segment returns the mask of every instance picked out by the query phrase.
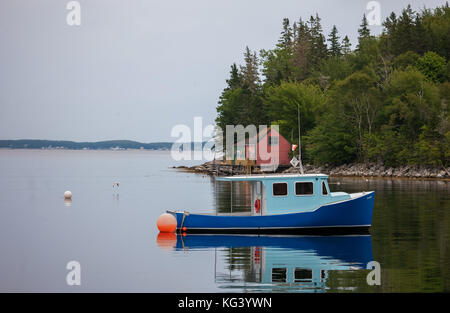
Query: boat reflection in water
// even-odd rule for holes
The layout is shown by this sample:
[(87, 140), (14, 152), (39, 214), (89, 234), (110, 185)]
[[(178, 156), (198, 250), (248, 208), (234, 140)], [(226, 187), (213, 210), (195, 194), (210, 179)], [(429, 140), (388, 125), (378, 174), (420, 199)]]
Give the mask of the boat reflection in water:
[(366, 269), (367, 263), (373, 260), (371, 235), (327, 236), (315, 236), (223, 235), (186, 234), (182, 235), (170, 234), (160, 234), (157, 239), (158, 246), (178, 250), (214, 250), (215, 282), (224, 288), (240, 288), (246, 291), (326, 291), (330, 271), (342, 271)]

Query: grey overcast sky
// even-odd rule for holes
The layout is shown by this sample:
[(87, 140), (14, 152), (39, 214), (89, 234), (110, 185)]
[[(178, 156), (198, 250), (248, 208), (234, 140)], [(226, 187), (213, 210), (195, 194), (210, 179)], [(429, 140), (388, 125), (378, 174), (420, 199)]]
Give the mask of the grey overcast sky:
[[(169, 136), (173, 126), (180, 123), (193, 126), (193, 116), (202, 116), (205, 124), (214, 123), (218, 98), (233, 62), (242, 63), (242, 54), (247, 44), (254, 51), (273, 48), (279, 37), (282, 19), (287, 16), (291, 20), (305, 19), (318, 12), (326, 35), (336, 23), (341, 36), (348, 35), (354, 45), (357, 37), (357, 29), (369, 1), (359, 0), (165, 0), (79, 0), (81, 7), (81, 26), (69, 26), (66, 21), (68, 0), (0, 0), (0, 139), (45, 139), (87, 141), (126, 139), (148, 142), (175, 140)], [(382, 20), (392, 11), (399, 12), (410, 3), (415, 10), (443, 5), (446, 1), (430, 0), (380, 0)], [(377, 35), (382, 27), (374, 26), (370, 29)]]

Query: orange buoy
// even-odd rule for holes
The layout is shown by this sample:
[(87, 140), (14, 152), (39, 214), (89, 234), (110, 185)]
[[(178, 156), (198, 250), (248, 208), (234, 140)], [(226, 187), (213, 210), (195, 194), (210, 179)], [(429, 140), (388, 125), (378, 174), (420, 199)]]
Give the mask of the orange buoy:
[(172, 233), (176, 231), (177, 225), (177, 221), (174, 215), (167, 213), (163, 213), (165, 214), (160, 215), (157, 220), (157, 226), (160, 232)]
[(159, 233), (156, 240), (158, 247), (164, 250), (171, 250), (174, 248), (175, 248), (177, 241), (177, 235), (174, 233), (160, 232), (162, 233)]

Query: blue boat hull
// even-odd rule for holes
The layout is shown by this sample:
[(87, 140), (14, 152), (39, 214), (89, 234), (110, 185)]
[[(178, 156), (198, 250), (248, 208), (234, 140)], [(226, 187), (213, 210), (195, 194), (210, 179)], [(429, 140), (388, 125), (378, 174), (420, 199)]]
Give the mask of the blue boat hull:
[(181, 212), (174, 212), (177, 220), (177, 229), (187, 232), (227, 232), (231, 231), (240, 232), (260, 232), (278, 230), (284, 231), (293, 230), (305, 230), (309, 229), (324, 230), (343, 230), (351, 228), (356, 229), (367, 229), (371, 226), (374, 198), (374, 192), (369, 192), (359, 197), (339, 202), (324, 205), (311, 212), (294, 213), (274, 215), (254, 215), (244, 216), (222, 215), (193, 214)]

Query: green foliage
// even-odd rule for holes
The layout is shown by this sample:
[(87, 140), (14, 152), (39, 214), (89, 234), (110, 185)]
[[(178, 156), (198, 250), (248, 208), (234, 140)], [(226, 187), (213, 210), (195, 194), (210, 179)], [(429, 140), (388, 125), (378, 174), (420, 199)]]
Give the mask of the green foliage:
[(308, 159), (316, 163), (321, 164), (339, 165), (340, 164), (350, 163), (356, 160), (357, 154), (357, 147), (354, 139), (355, 135), (345, 119), (338, 119), (336, 115), (335, 115), (330, 112), (326, 112), (318, 126), (313, 129), (305, 138), (307, 150), (306, 155)]
[(328, 82), (331, 82), (344, 79), (353, 72), (353, 65), (348, 58), (344, 59), (337, 57), (330, 57), (322, 61), (317, 70), (312, 73), (313, 76), (318, 77), (320, 76), (328, 78)]
[(292, 62), (292, 54), (290, 50), (276, 49), (268, 51), (262, 50), (261, 57), (263, 60), (263, 64), (264, 66), (262, 72), (266, 79), (265, 81), (267, 85), (275, 85), (279, 84), (284, 80), (288, 80), (293, 75)]
[(300, 111), (301, 119), (301, 128), (302, 134), (306, 134), (315, 126), (316, 116), (317, 112), (324, 102), (324, 96), (320, 88), (314, 85), (308, 85), (303, 83), (291, 82), (283, 82), (279, 85), (269, 87), (266, 91), (264, 103), (266, 111), (272, 123), (280, 125), (280, 131), (282, 135), (296, 142), (298, 141), (298, 111)]
[(447, 78), (447, 64), (445, 59), (434, 52), (430, 51), (430, 52), (425, 53), (422, 57), (418, 59), (416, 63), (416, 67), (429, 79), (434, 82), (444, 82)]
[(397, 17), (393, 12), (384, 23), (384, 33), (381, 38), (386, 51), (384, 52), (397, 56), (407, 51), (413, 51), (421, 55), (429, 51), (433, 51), (442, 56), (448, 59), (450, 51), (450, 9), (448, 4), (433, 10), (425, 9), (421, 12), (413, 12), (410, 6), (403, 10), (400, 16)]
[(381, 162), (390, 166), (413, 164), (440, 166), (450, 166), (450, 118), (448, 104), (450, 100), (449, 66), (450, 37), (450, 11), (447, 4), (434, 10), (426, 9), (415, 13), (409, 5), (398, 16), (393, 13), (385, 20), (383, 33), (378, 36), (371, 36), (365, 15), (358, 29), (358, 41), (356, 49), (352, 51), (348, 36), (340, 36), (335, 25), (326, 39), (322, 31), (321, 20), (318, 15), (312, 16), (305, 22), (301, 19), (291, 24), (288, 18), (283, 19), (281, 33), (277, 44), (273, 49), (261, 51), (259, 57), (247, 48), (245, 52), (245, 65), (238, 67), (234, 64), (219, 102), (217, 124), (223, 127), (228, 124), (279, 124), (281, 132), (287, 139), (297, 143), (298, 125), (297, 109), (300, 110), (304, 155), (308, 161), (317, 163), (340, 164), (352, 162)]
[(415, 52), (411, 51), (407, 51), (407, 52), (401, 54), (394, 59), (393, 63), (393, 67), (396, 69), (400, 69), (402, 70), (409, 66), (417, 63), (417, 61), (420, 57), (420, 55)]
[(418, 141), (414, 147), (414, 152), (413, 157), (410, 159), (415, 163), (427, 165), (432, 165), (436, 166), (441, 164), (441, 148), (435, 134), (432, 131), (431, 132), (425, 124), (422, 128), (422, 132), (419, 136)]

